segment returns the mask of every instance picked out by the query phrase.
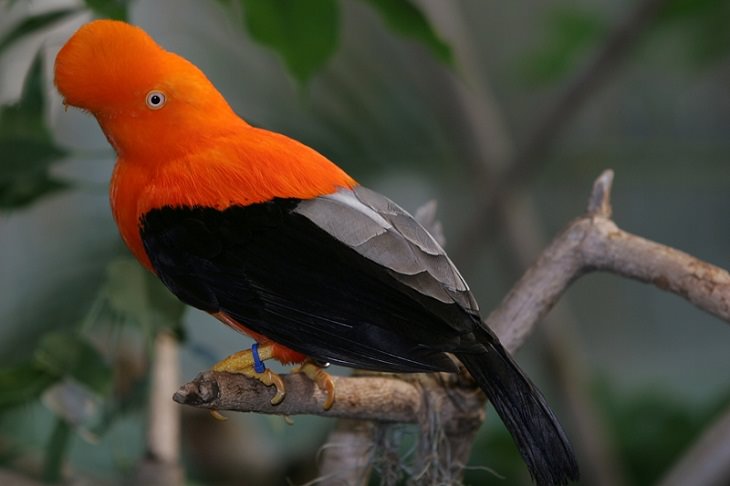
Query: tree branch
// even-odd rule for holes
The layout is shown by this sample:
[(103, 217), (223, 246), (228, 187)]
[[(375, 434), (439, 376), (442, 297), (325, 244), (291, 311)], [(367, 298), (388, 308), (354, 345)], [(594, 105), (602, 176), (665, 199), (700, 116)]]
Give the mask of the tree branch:
[[(178, 403), (215, 410), (228, 410), (281, 415), (297, 415), (302, 414), (396, 423), (418, 423), (426, 405), (424, 399), (432, 390), (444, 385), (452, 388), (463, 382), (458, 376), (444, 373), (432, 375), (396, 375), (384, 373), (361, 375), (355, 377), (333, 377), (337, 396), (334, 404), (328, 411), (323, 408), (327, 396), (308, 378), (300, 373), (281, 375), (288, 395), (279, 405), (270, 405), (275, 391), (259, 381), (240, 374), (224, 373), (207, 371), (181, 387), (172, 398)], [(463, 405), (483, 403), (483, 398), (466, 396)], [(473, 395), (473, 384), (462, 385)], [(439, 376), (437, 381), (431, 376)]]
[(587, 214), (571, 223), (553, 242), (513, 288), (501, 304), (485, 321), (499, 336), (508, 350), (513, 351), (519, 348), (531, 332), (534, 326), (554, 305), (565, 290), (575, 279), (588, 272), (596, 270), (607, 271), (654, 285), (661, 289), (680, 295), (701, 309), (730, 323), (730, 275), (727, 271), (680, 251), (621, 230), (611, 219), (610, 191), (614, 173), (610, 170), (604, 172), (595, 182), (589, 201)]
[(331, 409), (323, 410), (326, 397), (304, 374), (295, 373), (282, 375), (287, 395), (281, 403), (275, 406), (270, 403), (275, 391), (259, 381), (240, 374), (223, 373), (207, 371), (199, 375), (195, 380), (182, 386), (172, 398), (179, 403), (217, 410), (232, 410), (270, 414), (289, 415), (304, 414), (389, 422), (415, 423), (421, 400), (420, 393), (413, 384), (389, 376), (333, 377), (338, 397)]

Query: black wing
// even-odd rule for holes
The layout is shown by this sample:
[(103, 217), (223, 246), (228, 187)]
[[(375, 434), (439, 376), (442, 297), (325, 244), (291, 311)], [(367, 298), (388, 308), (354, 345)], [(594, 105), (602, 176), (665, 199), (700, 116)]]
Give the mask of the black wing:
[(476, 305), (464, 281), (433, 238), (406, 213), (384, 197), (363, 188), (305, 201), (286, 198), (249, 206), (234, 206), (222, 211), (210, 208), (163, 208), (147, 212), (142, 221), (142, 239), (155, 270), (166, 286), (184, 302), (211, 313), (222, 311), (255, 332), (316, 359), (352, 367), (386, 371), (419, 371), (454, 370), (453, 362), (443, 352), (482, 350), (472, 333), (479, 318)]
[(562, 484), (579, 476), (575, 458), (562, 429), (542, 397), (487, 328), (481, 324), (476, 304), (461, 276), (433, 238), (404, 211), (384, 197), (362, 188), (304, 201), (287, 199), (221, 211), (209, 208), (163, 208), (146, 213), (142, 222), (142, 238), (153, 265), (164, 283), (184, 302), (210, 312), (224, 312), (250, 329), (313, 358), (352, 367), (388, 371), (412, 371), (455, 370), (454, 364), (445, 352), (453, 352), (478, 382), (511, 432), (537, 484)]

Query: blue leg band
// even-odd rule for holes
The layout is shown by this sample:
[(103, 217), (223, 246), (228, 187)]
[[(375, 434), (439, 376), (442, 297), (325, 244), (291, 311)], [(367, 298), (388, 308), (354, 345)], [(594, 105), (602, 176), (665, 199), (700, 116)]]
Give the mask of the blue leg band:
[(266, 368), (263, 362), (260, 358), (258, 352), (259, 343), (254, 343), (251, 349), (254, 362), (254, 370), (258, 373), (263, 373)]

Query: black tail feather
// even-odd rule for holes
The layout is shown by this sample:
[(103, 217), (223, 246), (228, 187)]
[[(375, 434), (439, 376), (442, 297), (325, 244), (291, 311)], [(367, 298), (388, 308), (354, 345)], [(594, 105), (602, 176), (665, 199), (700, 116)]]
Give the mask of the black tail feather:
[(578, 466), (571, 446), (555, 416), (546, 403), (542, 395), (524, 374), (496, 339), (486, 331), (480, 340), (487, 349), (487, 353), (456, 353), (457, 356), (474, 378), (485, 393), (514, 439), (523, 458), (536, 484), (541, 485), (563, 485), (579, 477)]

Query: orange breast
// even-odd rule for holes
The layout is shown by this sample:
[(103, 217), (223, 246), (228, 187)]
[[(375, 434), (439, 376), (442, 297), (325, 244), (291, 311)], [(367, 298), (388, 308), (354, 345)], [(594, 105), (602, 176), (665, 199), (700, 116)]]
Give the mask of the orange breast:
[(203, 147), (192, 147), (182, 155), (170, 160), (139, 160), (120, 157), (115, 168), (110, 190), (112, 211), (123, 239), (138, 260), (147, 268), (153, 270), (140, 238), (140, 219), (151, 210), (167, 206), (178, 207), (203, 206), (224, 209), (234, 205), (247, 205), (278, 198), (308, 199), (331, 193), (342, 187), (353, 188), (357, 183), (338, 167), (316, 151), (286, 136), (251, 127), (246, 127), (239, 132), (212, 140)]

